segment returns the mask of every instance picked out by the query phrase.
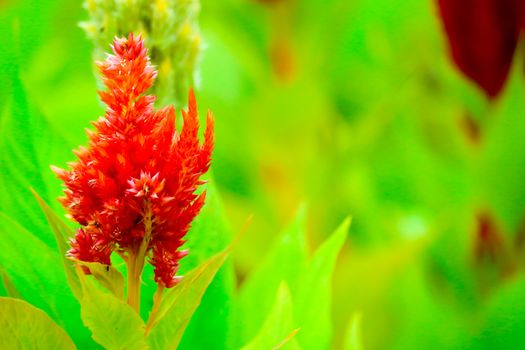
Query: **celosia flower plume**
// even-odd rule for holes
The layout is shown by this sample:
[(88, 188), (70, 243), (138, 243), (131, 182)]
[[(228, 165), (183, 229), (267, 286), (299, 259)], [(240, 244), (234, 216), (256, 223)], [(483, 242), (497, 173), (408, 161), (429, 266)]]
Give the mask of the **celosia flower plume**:
[[(155, 97), (145, 94), (155, 80), (156, 72), (151, 64), (142, 38), (131, 35), (127, 38), (115, 38), (112, 48), (114, 53), (98, 64), (106, 90), (98, 93), (107, 107), (104, 116), (94, 123), (95, 131), (88, 130), (89, 144), (74, 151), (79, 160), (68, 164), (69, 170), (52, 168), (65, 185), (65, 196), (59, 199), (72, 218), (81, 225), (71, 242), (70, 257), (83, 261), (110, 264), (110, 254), (115, 251), (128, 259), (148, 259), (155, 269), (155, 281), (165, 287), (172, 287), (178, 280), (176, 275), (180, 260), (187, 252), (180, 249), (191, 223), (204, 204), (205, 192), (196, 195), (197, 188), (204, 182), (199, 178), (208, 171), (213, 145), (213, 118), (209, 111), (202, 145), (198, 138), (199, 124), (195, 97), (190, 90), (188, 111), (182, 111), (183, 125), (181, 132), (177, 132), (175, 110), (171, 106), (156, 110), (153, 105)], [(142, 265), (136, 271), (142, 272)]]

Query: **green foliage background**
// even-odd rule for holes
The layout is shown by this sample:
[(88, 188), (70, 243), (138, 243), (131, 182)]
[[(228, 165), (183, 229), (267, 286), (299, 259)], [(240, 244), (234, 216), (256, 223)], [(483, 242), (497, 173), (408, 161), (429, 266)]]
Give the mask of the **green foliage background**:
[[(525, 282), (522, 271), (525, 212), (525, 89), (520, 65), (516, 67), (502, 96), (491, 104), (451, 63), (433, 0), (310, 0), (306, 1), (202, 0), (200, 23), (204, 44), (196, 96), (202, 113), (209, 107), (216, 116), (216, 143), (210, 199), (190, 234), (191, 255), (183, 261), (186, 272), (226, 246), (251, 213), (255, 219), (235, 249), (233, 261), (227, 262), (212, 283), (183, 338), (181, 349), (264, 348), (301, 327), (288, 346), (307, 349), (342, 348), (386, 349), (468, 349), (517, 348), (525, 342)], [(91, 44), (77, 24), (87, 16), (79, 1), (3, 0), (0, 4), (0, 264), (24, 299), (45, 311), (72, 336), (79, 349), (95, 347), (88, 330), (81, 325), (79, 307), (66, 285), (55, 241), (29, 188), (33, 188), (59, 213), (64, 213), (55, 200), (62, 187), (49, 170), (49, 164), (63, 165), (74, 158), (70, 150), (87, 141), (83, 129), (104, 112), (97, 98)], [(334, 236), (329, 235), (350, 214), (353, 218), (351, 229), (340, 228)], [(482, 234), (480, 221), (490, 222), (489, 239)], [(155, 287), (145, 276), (146, 291)], [(355, 324), (355, 312), (361, 314), (359, 326)], [(151, 302), (144, 294), (143, 309)], [(363, 333), (356, 341), (356, 326)], [(9, 294), (5, 283), (0, 295)]]

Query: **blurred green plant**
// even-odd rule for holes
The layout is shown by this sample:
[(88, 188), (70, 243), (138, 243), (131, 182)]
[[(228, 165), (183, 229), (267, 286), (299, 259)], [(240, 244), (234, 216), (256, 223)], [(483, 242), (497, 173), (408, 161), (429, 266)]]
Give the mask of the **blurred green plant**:
[(200, 8), (199, 0), (109, 0), (87, 0), (84, 5), (89, 14), (89, 19), (80, 24), (95, 45), (95, 59), (102, 59), (114, 37), (124, 36), (131, 32), (143, 35), (147, 46), (150, 50), (152, 62), (157, 66), (158, 77), (152, 93), (158, 97), (159, 106), (174, 102), (178, 106), (183, 105), (189, 88), (198, 83), (198, 70), (197, 65), (202, 45), (202, 41), (197, 20)]

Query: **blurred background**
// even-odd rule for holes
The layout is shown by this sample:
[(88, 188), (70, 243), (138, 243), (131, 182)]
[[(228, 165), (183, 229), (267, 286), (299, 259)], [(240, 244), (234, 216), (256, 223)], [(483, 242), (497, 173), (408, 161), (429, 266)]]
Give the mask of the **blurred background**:
[[(199, 20), (204, 49), (199, 59), (196, 91), (200, 110), (211, 109), (216, 116), (216, 143), (212, 173), (233, 229), (241, 227), (251, 213), (255, 216), (234, 257), (239, 285), (271, 246), (274, 237), (291, 221), (301, 204), (307, 207), (309, 246), (313, 251), (348, 215), (354, 219), (335, 271), (333, 310), (336, 349), (341, 346), (352, 313), (361, 312), (364, 349), (466, 349), (519, 348), (525, 341), (525, 281), (522, 274), (525, 237), (525, 88), (523, 80), (523, 51), (519, 44), (506, 81), (500, 91), (487, 93), (462, 72), (469, 69), (454, 63), (437, 2), (429, 0), (202, 0)], [(83, 129), (104, 112), (97, 98), (92, 59), (93, 46), (77, 23), (88, 18), (81, 1), (2, 0), (0, 6), (2, 18), (16, 17), (14, 30), (1, 20), (0, 82), (15, 73), (18, 77), (8, 88), (0, 89), (0, 131), (12, 91), (21, 90), (34, 119), (20, 122), (18, 130), (32, 130), (32, 135), (10, 133), (9, 138), (37, 137), (48, 156), (39, 163), (23, 164), (27, 175), (42, 173), (53, 186), (37, 188), (51, 198), (59, 196), (62, 187), (48, 169), (49, 158), (59, 165), (72, 158), (69, 150), (86, 141)], [(23, 210), (23, 200), (14, 198), (10, 211)], [(52, 133), (40, 134), (40, 123), (50, 123)], [(468, 1), (473, 7), (487, 1)], [(481, 35), (481, 43), (491, 39)]]

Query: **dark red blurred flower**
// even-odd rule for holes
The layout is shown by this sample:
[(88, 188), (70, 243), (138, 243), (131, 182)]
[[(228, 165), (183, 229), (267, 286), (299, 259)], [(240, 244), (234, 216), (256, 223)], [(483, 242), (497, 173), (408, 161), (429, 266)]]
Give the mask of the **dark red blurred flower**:
[(144, 93), (151, 87), (157, 73), (151, 65), (141, 37), (130, 34), (128, 38), (115, 39), (112, 47), (115, 55), (109, 55), (105, 62), (98, 63), (107, 90), (98, 93), (107, 106), (105, 116), (93, 123), (95, 131), (87, 131), (89, 142), (88, 148), (81, 147), (75, 153), (79, 160), (68, 164), (69, 170), (52, 168), (65, 185), (64, 196), (60, 200), (72, 218), (82, 226), (72, 240), (69, 255), (78, 260), (110, 264), (110, 254), (115, 251), (132, 258), (142, 255), (142, 264), (147, 256), (155, 268), (155, 280), (164, 286), (171, 287), (177, 282), (178, 261), (187, 253), (179, 250), (192, 221), (204, 205), (205, 191), (199, 195), (194, 192), (203, 182), (200, 178), (209, 168), (213, 143), (213, 116), (208, 112), (203, 144), (199, 144), (198, 135), (199, 126), (196, 102), (192, 90), (189, 97), (188, 111), (182, 111), (184, 125), (179, 135), (176, 129), (174, 108), (170, 106), (156, 111), (153, 106), (155, 97)]
[(525, 7), (522, 0), (438, 0), (440, 13), (448, 39), (453, 59), (462, 72), (471, 79), (491, 98), (496, 97), (502, 89), (507, 79), (524, 21), (523, 11)]

